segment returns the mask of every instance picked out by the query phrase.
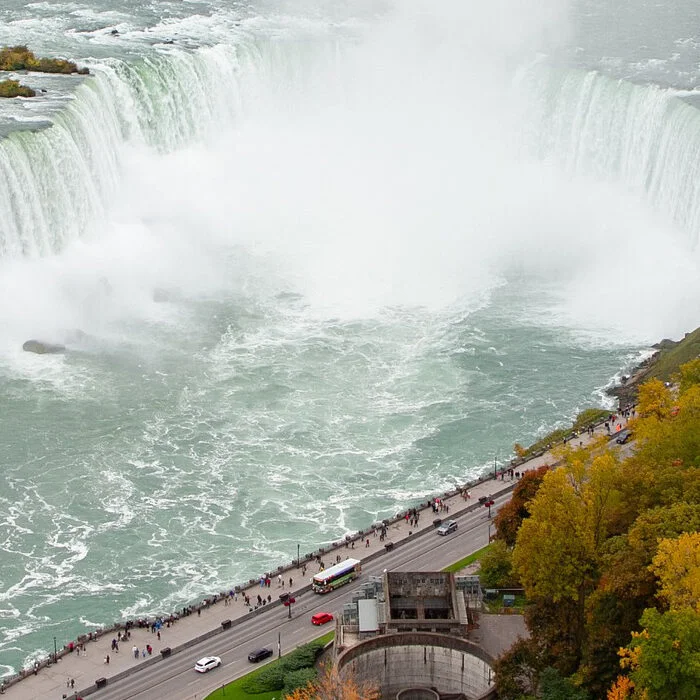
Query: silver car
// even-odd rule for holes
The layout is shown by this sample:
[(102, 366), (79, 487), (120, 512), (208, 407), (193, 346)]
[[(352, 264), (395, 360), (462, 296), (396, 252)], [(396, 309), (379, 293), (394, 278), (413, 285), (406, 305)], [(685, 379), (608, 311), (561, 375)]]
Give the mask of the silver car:
[(457, 521), (450, 520), (440, 525), (437, 529), (437, 534), (443, 536), (451, 533), (457, 530), (458, 526)]

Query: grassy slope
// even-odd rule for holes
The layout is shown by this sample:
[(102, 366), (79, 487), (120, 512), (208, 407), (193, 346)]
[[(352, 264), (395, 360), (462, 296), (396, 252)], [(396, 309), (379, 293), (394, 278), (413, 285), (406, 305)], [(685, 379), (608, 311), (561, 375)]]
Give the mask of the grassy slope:
[(491, 543), (483, 548), (444, 568), (442, 571), (455, 573), (470, 564), (479, 559), (492, 548)]
[(667, 350), (662, 350), (658, 358), (652, 365), (644, 377), (644, 381), (653, 378), (663, 381), (670, 381), (674, 374), (678, 372), (680, 365), (700, 357), (700, 327), (694, 331), (690, 333), (677, 345)]

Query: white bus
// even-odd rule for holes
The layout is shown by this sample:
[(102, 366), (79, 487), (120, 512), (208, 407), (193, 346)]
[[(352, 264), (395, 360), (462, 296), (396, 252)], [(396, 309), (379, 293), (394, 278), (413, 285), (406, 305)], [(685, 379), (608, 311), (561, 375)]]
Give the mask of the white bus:
[(326, 569), (313, 576), (312, 583), (312, 590), (320, 594), (329, 592), (340, 586), (351, 582), (360, 574), (361, 568), (361, 561), (349, 558), (344, 561)]

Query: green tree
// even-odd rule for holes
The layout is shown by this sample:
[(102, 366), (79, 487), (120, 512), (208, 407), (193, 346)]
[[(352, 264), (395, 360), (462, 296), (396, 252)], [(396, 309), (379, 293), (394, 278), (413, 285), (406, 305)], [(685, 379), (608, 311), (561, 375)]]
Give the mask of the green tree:
[(589, 700), (589, 695), (582, 689), (577, 687), (568, 679), (562, 676), (558, 670), (549, 666), (542, 673), (540, 677), (540, 697), (544, 700)]
[(582, 640), (584, 630), (578, 601), (567, 598), (553, 604), (552, 599), (540, 597), (529, 600), (524, 612), (527, 627), (531, 634), (531, 641), (537, 649), (541, 668), (552, 666), (556, 668), (564, 675), (569, 676), (577, 670), (579, 664)]
[(520, 638), (507, 651), (498, 658), (494, 666), (496, 678), (496, 686), (499, 700), (522, 700), (526, 698), (534, 697), (539, 683), (539, 675), (545, 666), (542, 656), (542, 651), (533, 639), (524, 640)]
[(503, 541), (497, 540), (492, 545), (488, 552), (483, 555), (480, 561), (479, 575), (481, 586), (485, 588), (498, 588), (505, 587), (514, 582), (514, 577), (512, 569), (512, 554)]
[(635, 633), (631, 644), (620, 652), (622, 666), (630, 669), (630, 677), (635, 687), (635, 697), (651, 700), (697, 700), (700, 696), (700, 615), (692, 610), (670, 611), (663, 614), (652, 608), (645, 611), (640, 620), (644, 628), (641, 633)]

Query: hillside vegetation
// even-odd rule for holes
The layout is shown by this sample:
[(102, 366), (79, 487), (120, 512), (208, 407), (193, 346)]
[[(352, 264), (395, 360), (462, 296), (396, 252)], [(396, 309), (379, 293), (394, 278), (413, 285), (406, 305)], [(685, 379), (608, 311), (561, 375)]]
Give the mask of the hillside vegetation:
[(649, 359), (642, 363), (622, 385), (614, 387), (607, 392), (611, 395), (617, 397), (622, 404), (631, 404), (635, 402), (639, 385), (651, 379), (657, 379), (663, 382), (672, 382), (679, 371), (680, 366), (695, 359), (700, 357), (700, 327), (690, 333), (686, 334), (684, 338), (678, 342), (665, 340), (655, 346), (657, 350)]
[(9, 79), (4, 81), (0, 81), (0, 97), (12, 98), (20, 96), (25, 97), (32, 97), (36, 94), (34, 90), (26, 86), (20, 84), (19, 81)]
[(698, 700), (700, 691), (700, 359), (691, 360), (669, 375), (673, 388), (655, 377), (638, 387), (637, 417), (629, 423), (635, 437), (630, 449), (609, 448), (604, 438), (587, 448), (562, 448), (562, 467), (537, 471), (519, 481), (510, 503), (496, 516), (497, 545), (484, 563), (490, 576), (522, 585), (527, 597), (525, 616), (531, 638), (519, 641), (497, 661), (497, 684), (500, 700)]

